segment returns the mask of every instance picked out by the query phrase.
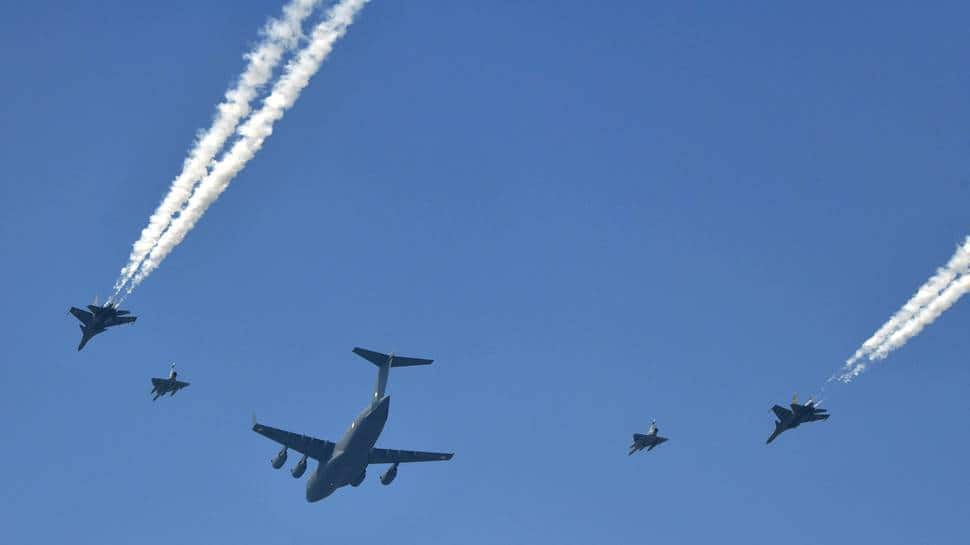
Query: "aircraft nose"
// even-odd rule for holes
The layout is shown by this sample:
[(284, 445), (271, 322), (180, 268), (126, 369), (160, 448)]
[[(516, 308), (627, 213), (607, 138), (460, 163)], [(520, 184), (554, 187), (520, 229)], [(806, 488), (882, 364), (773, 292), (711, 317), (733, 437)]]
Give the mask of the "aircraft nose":
[(328, 480), (326, 475), (321, 475), (321, 471), (315, 471), (311, 476), (307, 483), (306, 492), (306, 498), (307, 502), (312, 503), (323, 499), (332, 494), (334, 488), (328, 485)]
[(306, 492), (306, 499), (308, 503), (312, 503), (320, 500), (324, 497), (312, 488), (308, 488)]
[(308, 503), (316, 502), (326, 498), (334, 492), (335, 488), (330, 486), (322, 485), (323, 486), (312, 487), (308, 487), (306, 493), (306, 499)]

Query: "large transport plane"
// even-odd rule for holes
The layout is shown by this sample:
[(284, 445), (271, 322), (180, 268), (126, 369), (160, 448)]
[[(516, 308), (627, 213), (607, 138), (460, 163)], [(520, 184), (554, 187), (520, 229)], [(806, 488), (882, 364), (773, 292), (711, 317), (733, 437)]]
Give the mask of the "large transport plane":
[(283, 445), (283, 449), (271, 460), (272, 468), (279, 469), (287, 462), (287, 451), (291, 449), (303, 455), (291, 471), (293, 478), (300, 478), (306, 470), (308, 457), (318, 461), (318, 465), (308, 480), (306, 488), (306, 498), (308, 502), (316, 502), (329, 496), (338, 488), (348, 485), (355, 487), (360, 485), (365, 478), (367, 465), (376, 464), (392, 464), (380, 478), (381, 483), (387, 485), (395, 479), (399, 463), (450, 460), (454, 453), (444, 453), (385, 449), (374, 447), (382, 431), (388, 416), (390, 398), (385, 392), (390, 368), (431, 364), (432, 360), (390, 355), (355, 347), (353, 352), (377, 366), (378, 376), (371, 402), (353, 421), (341, 439), (335, 443), (262, 425), (254, 421), (252, 430)]

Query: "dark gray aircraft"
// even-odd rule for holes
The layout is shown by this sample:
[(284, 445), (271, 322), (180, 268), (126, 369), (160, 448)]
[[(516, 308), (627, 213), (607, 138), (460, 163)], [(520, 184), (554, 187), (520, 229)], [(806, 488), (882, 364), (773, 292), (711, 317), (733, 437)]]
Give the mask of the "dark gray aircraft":
[(431, 364), (433, 360), (388, 355), (360, 348), (354, 348), (353, 352), (378, 366), (378, 376), (371, 402), (353, 421), (341, 439), (335, 443), (270, 427), (257, 423), (254, 418), (253, 431), (283, 445), (283, 449), (271, 460), (272, 468), (279, 469), (286, 462), (288, 448), (303, 455), (290, 472), (294, 478), (300, 478), (306, 470), (308, 457), (318, 461), (318, 466), (309, 478), (306, 489), (307, 502), (315, 502), (327, 497), (338, 488), (348, 485), (355, 487), (360, 485), (365, 477), (367, 466), (373, 464), (392, 464), (380, 478), (381, 483), (388, 486), (396, 477), (399, 463), (450, 460), (454, 453), (445, 453), (381, 449), (374, 446), (383, 429), (388, 416), (390, 398), (385, 392), (390, 368)]
[(653, 420), (647, 434), (633, 433), (633, 443), (629, 446), (630, 450), (628, 455), (630, 455), (645, 448), (649, 451), (668, 440), (667, 438), (657, 435), (658, 431), (655, 420), (654, 422)]
[(154, 389), (150, 392), (154, 394), (153, 401), (167, 393), (173, 396), (180, 390), (190, 385), (190, 383), (177, 380), (177, 374), (174, 363), (172, 362), (169, 375), (167, 379), (157, 378), (150, 378)]
[(110, 301), (101, 307), (96, 304), (87, 305), (89, 312), (72, 306), (69, 311), (81, 322), (82, 337), (77, 350), (80, 351), (93, 336), (103, 332), (109, 327), (135, 322), (137, 317), (129, 315), (130, 311), (120, 310)]
[(790, 410), (779, 405), (775, 405), (771, 408), (777, 418), (774, 431), (767, 440), (765, 444), (770, 444), (778, 435), (787, 430), (797, 428), (801, 423), (826, 420), (830, 417), (826, 409), (818, 409), (818, 402), (810, 399), (806, 404), (802, 405), (797, 403), (797, 395), (794, 395), (792, 401)]

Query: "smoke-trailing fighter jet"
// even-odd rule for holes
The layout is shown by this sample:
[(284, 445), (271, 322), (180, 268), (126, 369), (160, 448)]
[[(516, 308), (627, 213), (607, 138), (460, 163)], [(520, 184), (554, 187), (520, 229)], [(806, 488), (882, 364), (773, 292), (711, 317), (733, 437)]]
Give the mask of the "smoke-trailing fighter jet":
[(450, 460), (454, 453), (444, 453), (382, 449), (374, 446), (382, 431), (388, 416), (390, 398), (385, 393), (390, 368), (431, 364), (432, 360), (389, 355), (354, 347), (353, 352), (377, 366), (378, 374), (375, 389), (370, 403), (353, 421), (341, 439), (335, 443), (270, 427), (257, 423), (254, 416), (253, 431), (283, 445), (283, 449), (271, 460), (272, 468), (279, 469), (286, 461), (289, 448), (303, 455), (291, 471), (293, 478), (300, 478), (306, 470), (308, 457), (317, 460), (319, 465), (309, 478), (306, 488), (306, 500), (311, 503), (326, 498), (338, 488), (348, 485), (355, 487), (360, 485), (365, 478), (367, 466), (373, 464), (393, 464), (380, 478), (382, 484), (389, 485), (396, 476), (399, 463)]
[(167, 379), (157, 378), (150, 378), (153, 385), (152, 393), (154, 394), (153, 401), (157, 400), (161, 396), (167, 393), (173, 396), (180, 390), (190, 385), (190, 383), (177, 380), (177, 374), (174, 363), (172, 362), (169, 375)]
[(645, 448), (649, 451), (668, 440), (667, 438), (657, 435), (658, 431), (655, 420), (651, 422), (651, 424), (647, 434), (633, 433), (633, 442), (630, 446), (628, 456)]
[(825, 409), (818, 408), (818, 402), (811, 399), (804, 405), (797, 404), (797, 394), (794, 395), (789, 409), (783, 407), (779, 405), (775, 405), (771, 408), (777, 418), (774, 431), (767, 440), (765, 444), (770, 444), (777, 436), (786, 430), (796, 428), (802, 423), (823, 420), (827, 420), (830, 416)]
[(102, 306), (98, 306), (95, 300), (95, 304), (87, 305), (89, 312), (72, 306), (69, 311), (81, 322), (82, 337), (77, 349), (79, 352), (93, 336), (103, 332), (109, 327), (135, 322), (137, 317), (129, 315), (130, 311), (118, 309), (114, 303), (109, 302)]

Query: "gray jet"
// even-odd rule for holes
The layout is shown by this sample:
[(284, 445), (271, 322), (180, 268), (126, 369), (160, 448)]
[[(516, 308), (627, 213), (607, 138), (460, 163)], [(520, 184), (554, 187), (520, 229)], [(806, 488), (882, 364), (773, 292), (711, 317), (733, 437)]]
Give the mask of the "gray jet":
[(811, 399), (805, 404), (801, 405), (797, 403), (797, 395), (794, 395), (792, 401), (790, 410), (779, 405), (775, 405), (771, 408), (777, 418), (774, 431), (767, 440), (765, 444), (770, 444), (778, 435), (787, 430), (797, 428), (801, 423), (826, 420), (830, 417), (826, 409), (818, 409), (818, 402)]
[(114, 303), (109, 302), (102, 306), (98, 306), (96, 301), (91, 305), (87, 305), (89, 312), (72, 306), (69, 311), (81, 322), (82, 337), (77, 350), (80, 351), (93, 336), (103, 332), (109, 327), (135, 322), (137, 317), (129, 315), (131, 311), (119, 310)]
[(190, 385), (190, 383), (177, 380), (177, 374), (174, 363), (172, 362), (169, 375), (167, 379), (157, 378), (150, 378), (154, 389), (150, 392), (154, 394), (153, 401), (167, 393), (173, 396), (180, 390)]
[(378, 369), (376, 386), (370, 403), (352, 422), (349, 428), (339, 441), (335, 443), (270, 427), (257, 423), (254, 418), (253, 431), (281, 444), (283, 448), (271, 461), (272, 468), (279, 469), (286, 462), (288, 448), (303, 455), (290, 472), (294, 478), (300, 478), (306, 470), (308, 457), (318, 461), (318, 466), (309, 478), (306, 488), (306, 498), (308, 502), (316, 502), (329, 496), (338, 488), (348, 485), (355, 487), (360, 485), (365, 478), (367, 466), (373, 464), (392, 464), (380, 478), (381, 483), (388, 486), (396, 476), (399, 463), (450, 460), (454, 453), (445, 453), (381, 449), (374, 446), (383, 429), (388, 416), (390, 398), (385, 392), (390, 368), (431, 364), (432, 360), (389, 355), (354, 347), (353, 352), (376, 365)]
[(669, 439), (658, 435), (658, 429), (655, 421), (652, 421), (647, 434), (633, 433), (633, 443), (629, 446), (630, 450), (628, 456), (645, 448), (649, 451)]

